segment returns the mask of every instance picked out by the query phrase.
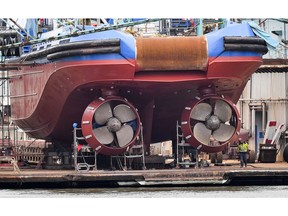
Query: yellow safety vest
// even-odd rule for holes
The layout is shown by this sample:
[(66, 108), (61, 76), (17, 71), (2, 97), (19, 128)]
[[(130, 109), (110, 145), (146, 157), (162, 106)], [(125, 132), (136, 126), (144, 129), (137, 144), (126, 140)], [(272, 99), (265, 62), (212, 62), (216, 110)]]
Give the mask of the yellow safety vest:
[(248, 143), (242, 143), (238, 145), (238, 151), (241, 152), (247, 152), (249, 147)]

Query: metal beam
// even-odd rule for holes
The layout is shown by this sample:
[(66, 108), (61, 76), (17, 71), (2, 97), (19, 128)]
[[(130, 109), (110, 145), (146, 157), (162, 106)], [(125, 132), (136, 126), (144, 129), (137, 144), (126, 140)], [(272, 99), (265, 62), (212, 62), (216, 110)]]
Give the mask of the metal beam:
[(163, 19), (146, 19), (144, 20), (138, 21), (121, 24), (106, 26), (104, 26), (92, 29), (93, 30), (85, 30), (72, 33), (67, 35), (59, 36), (55, 36), (44, 39), (41, 39), (31, 40), (27, 42), (22, 42), (4, 45), (2, 46), (0, 46), (0, 50), (4, 50), (15, 47), (19, 47), (36, 44), (39, 43), (62, 39), (70, 37), (74, 37), (82, 35), (105, 31), (110, 30), (115, 30), (121, 28), (133, 26), (138, 25), (145, 23), (153, 22), (158, 21)]
[[(21, 32), (20, 32), (14, 28), (12, 27), (14, 26), (12, 26), (6, 21), (2, 18), (0, 18), (3, 22), (4, 22), (13, 29), (10, 30), (14, 29), (12, 30), (14, 30), (20, 35), (22, 36)], [(0, 48), (0, 50), (1, 50), (1, 49)]]
[(10, 21), (14, 24), (20, 29), (28, 36), (34, 40), (37, 39), (32, 36), (24, 29), (15, 21), (13, 19), (9, 18)]

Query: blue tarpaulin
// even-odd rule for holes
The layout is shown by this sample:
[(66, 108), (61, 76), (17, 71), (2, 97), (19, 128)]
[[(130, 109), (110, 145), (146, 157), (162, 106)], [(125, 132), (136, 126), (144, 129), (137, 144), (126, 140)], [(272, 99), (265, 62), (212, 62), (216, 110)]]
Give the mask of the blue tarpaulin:
[(276, 49), (279, 44), (279, 42), (274, 39), (267, 33), (260, 28), (255, 22), (251, 21), (248, 22), (248, 23), (252, 29), (253, 32), (258, 36), (265, 40), (268, 46), (268, 49)]
[(28, 33), (33, 37), (35, 38), (37, 37), (38, 29), (37, 19), (27, 19), (26, 26), (26, 28), (25, 28)]

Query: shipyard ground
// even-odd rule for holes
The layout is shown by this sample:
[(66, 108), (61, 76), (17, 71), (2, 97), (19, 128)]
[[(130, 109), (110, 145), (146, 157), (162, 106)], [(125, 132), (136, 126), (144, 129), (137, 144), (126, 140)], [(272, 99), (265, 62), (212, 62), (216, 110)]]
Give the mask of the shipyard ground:
[(196, 186), (203, 185), (207, 186), (224, 185), (288, 185), (288, 163), (284, 162), (268, 163), (251, 163), (245, 168), (240, 168), (238, 160), (229, 160), (222, 164), (216, 165), (211, 164), (207, 167), (189, 168), (157, 169), (135, 170), (129, 170), (125, 171), (121, 170), (98, 170), (94, 171), (54, 170), (19, 169), (21, 171), (5, 170), (0, 170), (0, 188), (58, 188), (81, 187), (119, 187), (123, 186), (128, 187), (143, 187), (148, 186), (152, 187), (171, 186)]

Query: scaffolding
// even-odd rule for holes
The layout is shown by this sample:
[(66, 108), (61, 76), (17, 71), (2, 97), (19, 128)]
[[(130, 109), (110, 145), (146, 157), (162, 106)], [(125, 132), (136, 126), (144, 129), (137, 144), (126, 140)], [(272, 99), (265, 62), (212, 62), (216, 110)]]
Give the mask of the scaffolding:
[[(1, 129), (0, 134), (0, 164), (8, 164), (12, 167), (14, 167), (14, 172), (16, 167), (18, 172), (19, 169), (17, 165), (17, 161), (15, 157), (17, 149), (17, 144), (16, 140), (18, 139), (17, 127), (12, 124), (11, 125), (10, 119), (11, 113), (10, 106), (9, 75), (8, 71), (1, 68), (0, 69), (0, 125)], [(1, 63), (5, 61), (5, 58), (1, 55), (1, 51), (0, 53)]]
[[(97, 170), (97, 147), (95, 150), (89, 147), (90, 146), (82, 145), (80, 143), (81, 141), (85, 141), (85, 139), (82, 134), (82, 130), (81, 128), (77, 128), (77, 124), (73, 124), (73, 156), (74, 162), (73, 160), (75, 172), (76, 171), (82, 171)], [(94, 159), (94, 164), (89, 163), (88, 160), (92, 158), (93, 161)]]
[[(92, 170), (97, 171), (97, 152), (101, 147), (100, 145), (94, 149), (84, 144), (80, 144), (81, 142), (85, 143), (85, 138), (83, 137), (81, 128), (77, 128), (77, 124), (73, 124), (73, 135), (74, 139), (73, 144), (73, 157), (74, 169), (79, 172), (84, 171), (86, 172)], [(119, 168), (123, 170), (132, 169), (133, 159), (141, 159), (142, 169), (144, 170), (146, 169), (145, 162), (144, 144), (143, 139), (143, 127), (141, 127), (140, 135), (136, 142), (131, 148), (126, 150), (123, 154), (119, 155), (110, 155), (110, 168), (115, 169), (113, 165), (113, 158), (118, 163)], [(136, 161), (138, 165), (140, 161)]]
[(15, 145), (15, 143), (11, 143), (11, 136), (15, 138), (16, 134), (14, 130), (15, 130), (15, 126), (12, 125), (10, 121), (11, 111), (10, 107), (9, 80), (9, 76), (8, 71), (7, 71), (0, 69), (0, 115), (1, 135), (1, 145), (2, 147), (13, 144)]
[[(12, 48), (16, 48), (31, 45), (37, 44), (50, 41), (63, 39), (71, 37), (81, 36), (82, 35), (111, 30), (121, 29), (138, 25), (146, 23), (154, 22), (162, 20), (163, 19), (158, 19), (154, 18), (156, 19), (145, 19), (137, 21), (133, 21), (125, 23), (120, 24), (108, 25), (103, 25), (85, 30), (85, 29), (80, 30), (74, 25), (75, 27), (70, 34), (59, 35), (57, 36), (53, 36), (46, 38), (38, 38), (30, 40), (22, 41), (16, 41), (12, 43), (6, 43), (0, 46), (0, 50), (8, 50)], [(71, 26), (74, 28), (72, 24)]]
[[(42, 148), (37, 144), (39, 143), (37, 139), (31, 140), (27, 139), (27, 137), (11, 120), (10, 92), (9, 83), (9, 71), (3, 70), (2, 71), (0, 67), (0, 156), (7, 157), (13, 157), (17, 161), (26, 161), (30, 163), (36, 163), (41, 160), (39, 159), (43, 153)], [(37, 146), (33, 146), (36, 142)]]
[[(123, 170), (132, 169), (132, 164), (134, 159), (139, 159), (141, 160), (140, 165), (142, 162), (142, 167), (140, 167), (144, 170), (146, 169), (145, 160), (144, 146), (143, 135), (143, 126), (141, 126), (140, 135), (140, 136), (137, 142), (131, 148), (126, 150), (123, 155), (111, 156), (110, 157), (110, 164), (112, 169), (113, 167), (113, 159), (116, 159), (119, 168)], [(124, 167), (121, 160), (121, 159), (122, 157), (124, 165)], [(137, 164), (139, 164), (139, 161), (137, 161)], [(129, 166), (127, 166), (127, 161), (128, 163)]]
[(177, 168), (188, 168), (192, 166), (192, 167), (196, 168), (199, 166), (198, 161), (199, 163), (198, 154), (198, 149), (193, 148), (191, 145), (185, 142), (184, 136), (181, 130), (181, 124), (180, 126), (177, 120), (176, 127), (176, 142), (177, 140), (176, 147), (176, 164)]

